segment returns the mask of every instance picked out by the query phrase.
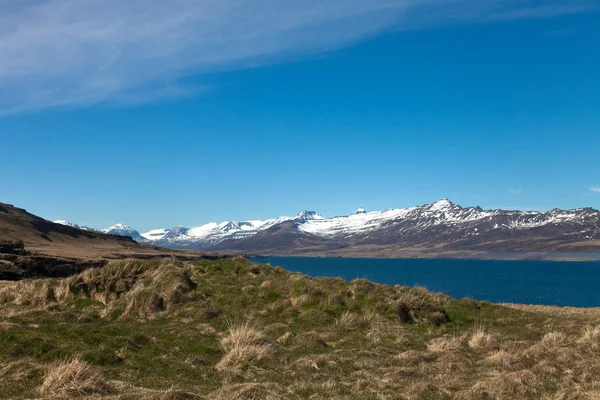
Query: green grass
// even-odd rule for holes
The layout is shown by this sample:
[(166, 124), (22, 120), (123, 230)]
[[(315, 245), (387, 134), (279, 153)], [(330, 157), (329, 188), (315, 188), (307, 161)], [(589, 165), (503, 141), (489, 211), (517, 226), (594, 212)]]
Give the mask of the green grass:
[[(168, 260), (113, 262), (102, 270), (88, 271), (68, 279), (0, 283), (0, 398), (38, 398), (45, 370), (53, 363), (76, 356), (98, 370), (107, 380), (127, 383), (118, 387), (123, 398), (151, 398), (172, 388), (210, 398), (424, 399), (549, 398), (568, 392), (571, 399), (593, 393), (599, 382), (593, 373), (600, 372), (600, 353), (594, 343), (578, 343), (584, 325), (598, 323), (598, 316), (590, 317), (523, 311), (467, 299), (457, 300), (419, 288), (379, 285), (364, 280), (316, 279), (238, 258), (184, 264)], [(228, 335), (228, 329), (248, 320), (261, 338), (249, 344), (265, 350), (265, 357), (247, 358), (239, 370), (216, 367), (229, 353), (219, 342)], [(539, 341), (548, 331), (563, 331), (568, 337), (568, 348), (542, 349)], [(32, 363), (40, 367), (23, 379), (12, 379), (10, 373), (2, 377), (2, 367), (21, 363)], [(470, 348), (468, 338), (481, 326), (495, 338), (488, 348)], [(435, 352), (428, 347), (433, 338), (460, 338), (459, 350)], [(516, 355), (513, 365), (498, 367), (485, 360), (502, 348)], [(449, 320), (439, 324), (431, 323), (431, 315), (447, 315)], [(402, 323), (398, 309), (409, 310), (410, 319)], [(572, 381), (563, 378), (572, 373)], [(494, 376), (504, 377), (498, 383)], [(288, 332), (287, 340), (279, 339)]]

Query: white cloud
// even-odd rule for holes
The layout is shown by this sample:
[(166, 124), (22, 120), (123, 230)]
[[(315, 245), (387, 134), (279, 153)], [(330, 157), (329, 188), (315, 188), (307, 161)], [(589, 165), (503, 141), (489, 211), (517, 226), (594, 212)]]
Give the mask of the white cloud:
[(596, 193), (600, 193), (600, 186), (593, 186), (589, 188), (589, 190)]
[(517, 188), (512, 188), (508, 190), (509, 194), (514, 195), (519, 195), (523, 194), (523, 189)]
[(126, 104), (183, 95), (194, 95), (198, 89), (180, 83), (184, 77), (278, 62), (290, 58), (346, 46), (387, 30), (416, 29), (436, 24), (522, 18), (545, 18), (555, 15), (582, 11), (583, 0), (571, 0), (566, 7), (558, 0), (548, 0), (544, 6), (533, 6), (531, 0), (508, 0), (501, 3), (495, 0), (170, 0), (0, 0), (0, 115), (49, 107), (76, 107), (102, 102)]

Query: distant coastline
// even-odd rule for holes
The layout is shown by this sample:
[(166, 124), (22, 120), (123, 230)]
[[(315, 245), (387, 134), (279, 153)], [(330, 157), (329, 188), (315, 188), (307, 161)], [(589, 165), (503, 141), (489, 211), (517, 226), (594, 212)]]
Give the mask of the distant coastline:
[(331, 258), (362, 259), (366, 258), (377, 259), (434, 259), (463, 260), (518, 261), (540, 261), (563, 262), (600, 262), (600, 253), (538, 253), (534, 252), (530, 253), (486, 253), (484, 254), (454, 253), (427, 254), (402, 256), (385, 256), (375, 253), (371, 254), (367, 253), (360, 254), (354, 253), (348, 255), (333, 253), (326, 253), (326, 254), (315, 252), (316, 253), (286, 254), (244, 254), (243, 257), (251, 259), (263, 259), (271, 257), (294, 257), (317, 258)]

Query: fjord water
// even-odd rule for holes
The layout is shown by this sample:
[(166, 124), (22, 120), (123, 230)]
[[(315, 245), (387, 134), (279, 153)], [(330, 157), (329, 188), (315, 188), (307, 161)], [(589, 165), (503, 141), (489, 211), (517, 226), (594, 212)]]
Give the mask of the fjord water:
[(315, 277), (340, 277), (346, 279), (365, 278), (374, 282), (394, 285), (423, 286), (435, 292), (442, 292), (457, 298), (465, 297), (499, 303), (514, 303), (584, 307), (600, 307), (600, 261), (590, 262), (562, 262), (522, 260), (516, 261), (439, 259), (395, 259), (276, 257), (254, 258), (255, 262), (266, 263)]

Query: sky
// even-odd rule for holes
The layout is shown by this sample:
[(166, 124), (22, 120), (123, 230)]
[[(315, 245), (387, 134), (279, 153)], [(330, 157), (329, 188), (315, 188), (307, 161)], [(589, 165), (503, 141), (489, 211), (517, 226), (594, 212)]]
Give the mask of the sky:
[(311, 209), (325, 216), (345, 215), (362, 206), (369, 211), (425, 204), (446, 197), (463, 206), (536, 210), (600, 206), (600, 0), (319, 0), (171, 0), (0, 0), (0, 195), (0, 202), (10, 203), (48, 219), (62, 219), (99, 229), (121, 222), (142, 231), (179, 225), (196, 226), (212, 221), (264, 219)]

